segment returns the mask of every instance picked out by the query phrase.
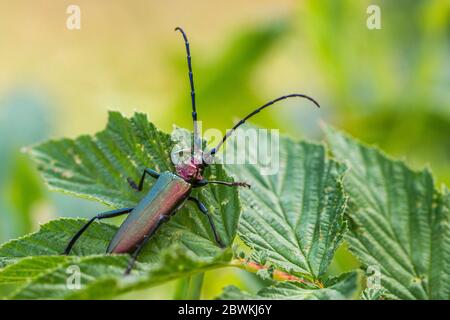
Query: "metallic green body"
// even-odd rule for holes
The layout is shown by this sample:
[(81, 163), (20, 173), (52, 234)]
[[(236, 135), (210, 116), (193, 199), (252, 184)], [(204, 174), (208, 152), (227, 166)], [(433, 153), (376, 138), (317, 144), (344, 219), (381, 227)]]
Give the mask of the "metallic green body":
[(180, 177), (170, 172), (162, 172), (148, 193), (127, 217), (111, 241), (107, 249), (107, 253), (126, 253), (134, 251), (139, 244), (143, 241), (146, 236), (153, 232), (160, 224), (161, 218), (168, 217), (175, 213), (189, 196), (193, 187)]

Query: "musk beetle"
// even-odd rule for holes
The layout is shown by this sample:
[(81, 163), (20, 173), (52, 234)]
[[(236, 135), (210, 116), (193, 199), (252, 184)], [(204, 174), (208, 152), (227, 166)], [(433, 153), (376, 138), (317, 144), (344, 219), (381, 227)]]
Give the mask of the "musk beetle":
[[(157, 180), (148, 193), (135, 207), (119, 209), (98, 214), (88, 221), (70, 240), (63, 254), (69, 254), (73, 246), (86, 229), (96, 220), (110, 218), (126, 214), (128, 215), (109, 244), (106, 253), (131, 253), (132, 255), (124, 274), (129, 274), (138, 256), (142, 249), (155, 233), (160, 226), (165, 222), (187, 201), (191, 201), (196, 204), (201, 213), (207, 217), (217, 243), (221, 248), (225, 247), (216, 230), (213, 220), (206, 207), (196, 198), (191, 196), (192, 189), (212, 184), (218, 184), (230, 187), (250, 187), (246, 182), (208, 181), (202, 177), (203, 171), (220, 148), (236, 129), (243, 124), (250, 118), (265, 108), (270, 106), (278, 101), (293, 97), (305, 98), (311, 101), (319, 108), (319, 104), (312, 98), (303, 94), (291, 94), (282, 96), (267, 103), (253, 111), (237, 123), (232, 129), (228, 130), (217, 146), (206, 152), (200, 150), (201, 140), (198, 133), (195, 94), (189, 43), (186, 34), (179, 26), (174, 30), (180, 32), (184, 40), (187, 56), (188, 73), (191, 91), (192, 117), (194, 126), (193, 131), (193, 140), (190, 161), (176, 165), (176, 173), (166, 172), (159, 173), (149, 168), (145, 168), (138, 184), (130, 178), (127, 179), (130, 186), (138, 191), (143, 191), (145, 177), (149, 176)], [(194, 155), (201, 155), (199, 161)]]

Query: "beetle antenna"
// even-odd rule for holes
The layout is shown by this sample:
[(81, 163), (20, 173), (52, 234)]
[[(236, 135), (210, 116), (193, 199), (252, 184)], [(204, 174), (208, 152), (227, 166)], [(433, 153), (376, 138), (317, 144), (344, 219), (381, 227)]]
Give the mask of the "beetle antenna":
[(188, 39), (185, 33), (182, 28), (176, 26), (175, 31), (179, 31), (182, 35), (185, 43), (186, 52), (187, 56), (188, 72), (190, 84), (191, 92), (192, 115), (194, 129), (194, 133), (192, 150), (192, 154), (196, 153), (199, 149), (199, 137), (197, 121), (196, 103), (195, 96), (195, 92), (191, 60), (190, 47)]
[(269, 102), (258, 108), (249, 114), (241, 120), (231, 129), (226, 133), (222, 139), (215, 148), (211, 149), (212, 150), (208, 153), (213, 156), (219, 149), (238, 127), (245, 123), (248, 119), (252, 117), (258, 113), (262, 110), (272, 105), (277, 102), (288, 98), (297, 97), (304, 98), (309, 100), (315, 104), (319, 109), (321, 107), (320, 106), (318, 102), (312, 98), (306, 95), (302, 94), (290, 94), (288, 95), (282, 96)]

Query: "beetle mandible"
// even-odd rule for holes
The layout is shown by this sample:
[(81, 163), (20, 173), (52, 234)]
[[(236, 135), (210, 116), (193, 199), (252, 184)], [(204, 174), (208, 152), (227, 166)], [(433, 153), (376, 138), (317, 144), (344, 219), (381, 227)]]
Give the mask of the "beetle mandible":
[[(218, 184), (230, 187), (251, 187), (246, 182), (209, 181), (202, 177), (203, 171), (220, 148), (236, 129), (243, 124), (250, 118), (265, 108), (281, 100), (293, 97), (305, 98), (313, 102), (316, 106), (321, 107), (314, 99), (304, 94), (291, 94), (282, 96), (267, 103), (253, 111), (237, 123), (232, 129), (228, 130), (217, 146), (213, 148), (208, 152), (201, 152), (200, 147), (201, 143), (195, 143), (201, 141), (198, 131), (194, 84), (189, 41), (183, 29), (178, 27), (174, 30), (180, 32), (184, 40), (187, 56), (188, 73), (190, 83), (193, 126), (193, 145), (189, 161), (176, 164), (176, 173), (168, 172), (159, 173), (149, 168), (145, 168), (138, 184), (130, 178), (127, 179), (130, 186), (137, 191), (142, 191), (145, 179), (147, 175), (157, 180), (147, 194), (135, 207), (118, 209), (98, 214), (88, 221), (70, 240), (63, 254), (69, 254), (74, 244), (84, 232), (94, 221), (129, 214), (122, 224), (109, 244), (106, 253), (132, 253), (131, 258), (124, 273), (129, 275), (141, 250), (162, 224), (166, 221), (182, 207), (186, 201), (191, 201), (196, 204), (199, 210), (207, 217), (216, 241), (221, 248), (225, 247), (218, 234), (212, 218), (205, 205), (196, 198), (191, 196), (193, 188), (203, 187), (209, 184)], [(201, 153), (200, 162), (194, 157)]]

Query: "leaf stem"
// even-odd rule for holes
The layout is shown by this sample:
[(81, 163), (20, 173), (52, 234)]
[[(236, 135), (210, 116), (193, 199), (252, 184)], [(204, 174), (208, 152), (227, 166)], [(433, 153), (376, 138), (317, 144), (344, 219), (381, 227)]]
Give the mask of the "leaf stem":
[(187, 276), (178, 279), (177, 282), (173, 298), (175, 300), (181, 300), (186, 299), (188, 293), (190, 281), (191, 276)]
[[(273, 280), (280, 281), (296, 281), (308, 285), (313, 285), (322, 288), (324, 287), (323, 283), (318, 280), (312, 281), (292, 275), (287, 273), (280, 270), (274, 269), (271, 274)], [(256, 273), (261, 270), (269, 270), (268, 266), (261, 265), (255, 262), (246, 260), (241, 258), (236, 258), (238, 259), (233, 259), (230, 263), (230, 265), (234, 266), (247, 271), (254, 273)]]
[(199, 300), (201, 296), (201, 293), (203, 284), (204, 276), (204, 272), (201, 272), (190, 277), (190, 281), (188, 291), (186, 297), (186, 299), (191, 300)]

